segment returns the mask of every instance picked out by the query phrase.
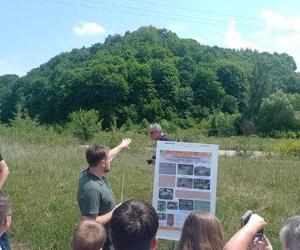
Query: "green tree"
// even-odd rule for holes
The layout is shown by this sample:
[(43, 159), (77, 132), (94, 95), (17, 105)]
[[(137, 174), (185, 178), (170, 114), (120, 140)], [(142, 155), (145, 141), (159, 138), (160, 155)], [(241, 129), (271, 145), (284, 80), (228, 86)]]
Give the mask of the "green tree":
[(245, 110), (246, 106), (246, 97), (248, 86), (246, 75), (244, 73), (239, 67), (234, 64), (230, 64), (226, 63), (228, 64), (223, 64), (217, 68), (217, 74), (221, 83), (224, 88), (227, 95), (233, 96), (236, 98), (238, 106), (240, 107), (240, 110)]
[(172, 62), (155, 60), (152, 64), (152, 78), (154, 81), (159, 98), (161, 98), (170, 101), (171, 103), (175, 101), (176, 99), (177, 90), (179, 85), (179, 73), (176, 67), (171, 63)]
[(225, 93), (224, 89), (221, 84), (218, 80), (217, 76), (214, 71), (210, 69), (201, 67), (197, 71), (192, 83), (192, 87), (194, 91), (194, 101), (196, 105), (200, 105), (208, 108), (212, 110), (215, 109), (220, 108), (222, 101), (223, 96), (224, 97)]
[(293, 108), (291, 104), (288, 99), (287, 95), (282, 92), (278, 92), (273, 94), (266, 98), (264, 98), (259, 109), (258, 115), (256, 120), (256, 124), (259, 131), (265, 133), (270, 133), (277, 130), (280, 131), (286, 131), (293, 128), (295, 120), (294, 115)]
[(229, 95), (225, 95), (222, 101), (222, 111), (225, 113), (233, 114), (238, 112), (238, 110), (237, 99), (233, 96)]
[(232, 115), (220, 112), (219, 112), (212, 114), (210, 118), (211, 120), (211, 124), (209, 132), (210, 135), (225, 136), (229, 136), (236, 135), (237, 131), (236, 127), (237, 119), (240, 117), (236, 115)]
[(94, 109), (87, 111), (80, 109), (79, 110), (71, 113), (69, 115), (70, 122), (68, 124), (68, 128), (71, 130), (75, 137), (76, 137), (82, 141), (85, 141), (89, 139), (93, 136), (98, 132), (100, 131), (101, 127), (101, 123), (99, 120), (99, 112)]
[(2, 106), (3, 104), (12, 93), (12, 89), (16, 82), (18, 81), (19, 77), (16, 75), (11, 75), (10, 74), (6, 75), (0, 76), (0, 119), (1, 117), (1, 113), (3, 108)]

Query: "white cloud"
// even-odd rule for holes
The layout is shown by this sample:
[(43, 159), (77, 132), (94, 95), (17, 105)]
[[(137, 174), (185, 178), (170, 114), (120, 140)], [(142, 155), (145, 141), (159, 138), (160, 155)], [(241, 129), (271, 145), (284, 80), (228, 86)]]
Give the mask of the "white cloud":
[(224, 40), (224, 43), (225, 47), (238, 49), (242, 48), (246, 48), (255, 49), (257, 48), (254, 44), (247, 41), (243, 39), (240, 33), (236, 31), (235, 27), (235, 23), (234, 21), (230, 21), (228, 25), (228, 26)]
[(4, 61), (0, 61), (0, 77), (1, 75), (10, 74), (16, 74), (20, 76), (24, 76), (27, 72), (27, 71), (24, 66), (17, 64)]
[(266, 51), (271, 53), (275, 52), (280, 53), (287, 53), (293, 57), (298, 67), (298, 72), (300, 67), (300, 16), (296, 16), (292, 17), (283, 15), (275, 12), (271, 10), (261, 10), (260, 16), (263, 22), (263, 25), (261, 29), (254, 32), (249, 36), (250, 41), (245, 40), (242, 35), (242, 33), (238, 32), (235, 27), (235, 23), (232, 21), (229, 22), (226, 34), (224, 40), (224, 46), (230, 48), (245, 48), (256, 49), (261, 52)]
[(270, 10), (262, 10), (260, 14), (261, 18), (263, 19), (265, 24), (264, 29), (254, 34), (254, 37), (259, 45), (260, 49), (261, 50), (270, 52), (287, 53), (292, 56), (296, 62), (299, 72), (300, 64), (300, 16), (288, 17)]
[(84, 23), (80, 26), (77, 26), (73, 27), (73, 31), (76, 35), (81, 36), (93, 36), (101, 34), (106, 32), (104, 28), (96, 23), (91, 22), (89, 23)]
[(271, 10), (262, 10), (260, 14), (261, 18), (265, 21), (265, 27), (267, 31), (272, 31), (270, 30), (279, 31), (293, 31), (300, 32), (300, 16), (292, 17), (287, 17)]

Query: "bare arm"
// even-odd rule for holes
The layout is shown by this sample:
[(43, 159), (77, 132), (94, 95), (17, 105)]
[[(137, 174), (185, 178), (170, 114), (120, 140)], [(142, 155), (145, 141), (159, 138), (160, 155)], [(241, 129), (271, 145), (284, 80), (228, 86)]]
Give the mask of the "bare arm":
[(1, 161), (0, 162), (0, 188), (2, 188), (8, 176), (9, 172), (8, 166), (7, 165), (5, 161), (3, 160)]
[(82, 216), (81, 220), (94, 220), (98, 222), (103, 225), (107, 224), (111, 219), (113, 211), (111, 211), (103, 215), (99, 216)]
[(248, 246), (258, 231), (265, 227), (266, 223), (264, 219), (258, 215), (257, 214), (253, 214), (250, 218), (247, 224), (242, 228), (233, 236), (231, 238), (226, 244), (223, 250), (246, 250)]
[(107, 224), (111, 219), (112, 217), (113, 211), (121, 204), (116, 205), (110, 212), (109, 212), (103, 215), (99, 216), (82, 216), (81, 220), (94, 220), (98, 222), (103, 225)]
[(127, 138), (123, 139), (121, 143), (117, 146), (109, 151), (108, 154), (108, 161), (111, 161), (122, 149), (127, 148), (128, 148), (128, 147), (132, 140), (130, 138)]

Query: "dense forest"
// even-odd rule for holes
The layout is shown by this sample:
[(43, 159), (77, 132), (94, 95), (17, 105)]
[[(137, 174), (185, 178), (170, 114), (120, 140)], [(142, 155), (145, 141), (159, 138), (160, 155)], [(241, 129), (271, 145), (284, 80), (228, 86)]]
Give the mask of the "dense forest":
[(2, 122), (7, 123), (12, 119), (19, 105), (30, 117), (35, 118), (42, 124), (63, 124), (68, 121), (70, 113), (80, 110), (97, 110), (104, 128), (108, 128), (114, 120), (118, 127), (129, 121), (136, 125), (146, 119), (149, 122), (165, 120), (184, 125), (186, 120), (200, 121), (209, 118), (211, 134), (221, 134), (219, 127), (229, 122), (234, 127), (229, 134), (268, 133), (275, 131), (299, 131), (299, 122), (295, 117), (295, 111), (300, 110), (300, 74), (296, 72), (296, 64), (293, 58), (287, 54), (269, 53), (250, 50), (236, 50), (205, 46), (192, 39), (181, 39), (172, 31), (151, 27), (142, 27), (133, 32), (127, 32), (123, 35), (109, 35), (103, 43), (98, 43), (88, 48), (74, 49), (56, 56), (45, 63), (27, 73), (23, 78), (13, 75), (0, 76), (0, 112)]

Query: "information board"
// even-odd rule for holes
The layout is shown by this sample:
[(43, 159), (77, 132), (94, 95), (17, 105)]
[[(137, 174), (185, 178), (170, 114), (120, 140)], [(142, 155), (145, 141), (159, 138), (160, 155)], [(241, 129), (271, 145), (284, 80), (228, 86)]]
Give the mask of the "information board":
[(164, 239), (179, 240), (184, 222), (189, 213), (193, 211), (207, 211), (215, 214), (216, 202), (217, 173), (218, 165), (218, 146), (214, 145), (191, 143), (163, 141), (157, 141), (155, 169), (153, 192), (153, 200), (152, 204), (159, 216), (159, 228), (157, 236)]

